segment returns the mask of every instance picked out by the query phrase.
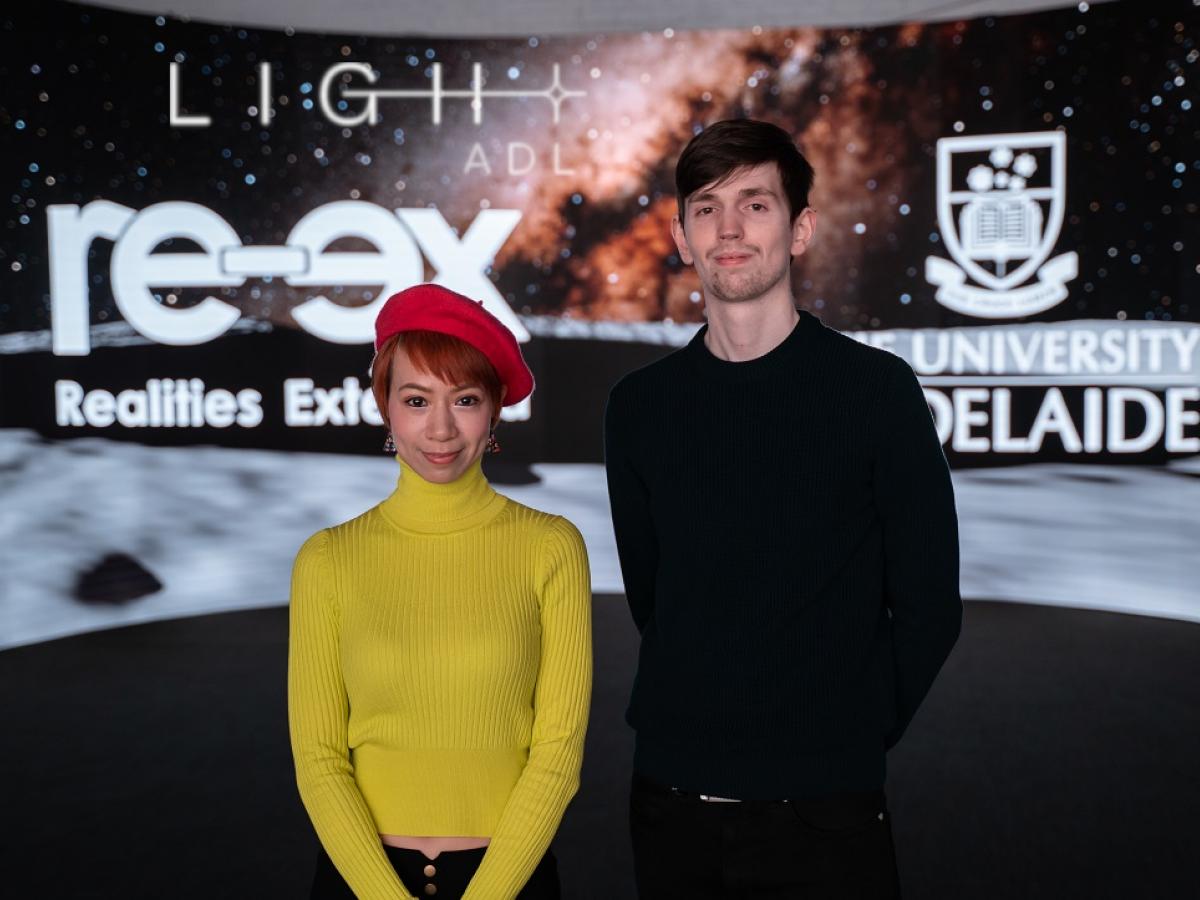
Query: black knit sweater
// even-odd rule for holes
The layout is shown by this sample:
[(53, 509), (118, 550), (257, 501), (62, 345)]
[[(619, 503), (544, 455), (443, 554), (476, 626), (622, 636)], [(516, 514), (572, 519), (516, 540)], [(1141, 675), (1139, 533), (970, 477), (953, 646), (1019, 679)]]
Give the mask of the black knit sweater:
[(785, 341), (764, 356), (745, 362), (724, 362), (707, 351), (703, 328), (686, 347), (623, 378), (612, 391), (606, 415), (606, 465), (615, 532), (628, 602), (642, 637), (638, 669), (627, 719), (637, 732), (635, 770), (663, 784), (742, 799), (780, 799), (883, 786), (885, 752), (904, 731), (957, 638), (961, 621), (957, 525), (950, 475), (922, 391), (910, 367), (897, 356), (857, 343), (804, 312)]

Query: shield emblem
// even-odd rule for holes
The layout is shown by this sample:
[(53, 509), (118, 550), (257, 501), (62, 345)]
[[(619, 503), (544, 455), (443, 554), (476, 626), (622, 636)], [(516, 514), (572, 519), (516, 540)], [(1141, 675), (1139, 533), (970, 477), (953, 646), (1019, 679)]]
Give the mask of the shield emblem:
[(1027, 281), (1049, 257), (1061, 230), (1065, 210), (1066, 134), (1061, 131), (941, 138), (937, 144), (937, 211), (941, 234), (948, 253), (977, 283), (995, 291), (1007, 291)]

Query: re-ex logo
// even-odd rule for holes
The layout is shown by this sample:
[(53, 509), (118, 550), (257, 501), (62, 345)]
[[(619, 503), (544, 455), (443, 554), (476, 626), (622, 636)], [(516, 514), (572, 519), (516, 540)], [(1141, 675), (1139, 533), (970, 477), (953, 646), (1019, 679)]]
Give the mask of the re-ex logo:
[[(210, 295), (194, 306), (175, 309), (155, 301), (151, 287), (238, 287), (251, 277), (281, 277), (290, 285), (382, 285), (376, 300), (366, 306), (344, 307), (318, 294), (290, 310), (303, 329), (327, 341), (347, 344), (372, 342), (374, 318), (383, 302), (395, 292), (424, 280), (425, 258), (437, 272), (435, 282), (480, 301), (522, 341), (530, 336), (484, 272), (522, 217), (519, 210), (490, 209), (480, 212), (460, 239), (436, 209), (397, 209), (394, 213), (367, 201), (337, 201), (315, 208), (300, 219), (282, 246), (246, 246), (225, 219), (199, 203), (165, 201), (138, 211), (110, 201), (96, 200), (84, 206), (54, 205), (47, 208), (48, 221), (53, 352), (57, 355), (86, 355), (90, 352), (88, 250), (97, 237), (114, 241), (110, 272), (113, 297), (124, 319), (143, 336), (163, 344), (188, 345), (204, 343), (226, 332), (241, 315), (237, 308)], [(325, 252), (334, 241), (344, 237), (359, 237), (376, 247), (378, 252)], [(185, 238), (198, 244), (204, 252), (154, 253), (156, 247), (169, 238)]]

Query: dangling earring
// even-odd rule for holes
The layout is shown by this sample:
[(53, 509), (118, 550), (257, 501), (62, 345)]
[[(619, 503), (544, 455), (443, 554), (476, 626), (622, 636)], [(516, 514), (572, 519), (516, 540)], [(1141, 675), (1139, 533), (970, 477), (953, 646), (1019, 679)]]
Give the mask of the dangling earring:
[(383, 447), (384, 452), (394, 456), (397, 451), (397, 449), (390, 431), (388, 431)]
[(489, 431), (489, 435), (486, 447), (486, 452), (494, 454), (501, 452), (501, 447), (495, 436), (494, 425)]

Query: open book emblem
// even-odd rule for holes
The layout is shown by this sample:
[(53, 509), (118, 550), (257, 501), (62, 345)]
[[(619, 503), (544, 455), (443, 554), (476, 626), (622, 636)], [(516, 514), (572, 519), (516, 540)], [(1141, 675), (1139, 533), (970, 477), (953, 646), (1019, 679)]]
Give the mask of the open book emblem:
[(1078, 255), (1073, 251), (1048, 259), (1062, 228), (1065, 208), (1066, 136), (1061, 130), (1053, 132), (940, 138), (937, 145), (937, 213), (942, 240), (953, 261), (931, 256), (926, 259), (926, 279), (938, 288), (935, 299), (944, 306), (965, 314), (985, 318), (1024, 317), (1058, 305), (1068, 294), (1065, 283), (1078, 275)]

